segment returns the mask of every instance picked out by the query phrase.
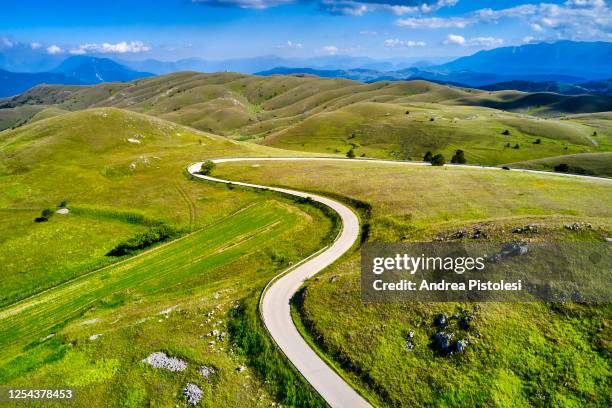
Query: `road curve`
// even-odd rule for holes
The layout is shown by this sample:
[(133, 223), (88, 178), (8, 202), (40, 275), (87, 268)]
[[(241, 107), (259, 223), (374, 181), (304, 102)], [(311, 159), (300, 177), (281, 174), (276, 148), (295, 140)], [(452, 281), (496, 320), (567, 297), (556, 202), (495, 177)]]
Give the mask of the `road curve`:
[[(370, 404), (351, 387), (313, 351), (300, 334), (294, 324), (290, 312), (290, 300), (305, 281), (334, 262), (352, 247), (359, 234), (359, 221), (354, 212), (342, 204), (326, 197), (294, 190), (226, 180), (198, 174), (201, 163), (195, 163), (188, 167), (189, 173), (196, 177), (211, 181), (248, 187), (266, 189), (300, 197), (308, 197), (333, 209), (342, 219), (342, 230), (331, 245), (272, 282), (265, 291), (261, 303), (261, 309), (265, 326), (278, 346), (297, 369), (331, 407), (370, 407)], [(242, 160), (241, 159), (213, 159), (215, 163)]]
[[(278, 346), (298, 370), (331, 407), (370, 407), (369, 403), (352, 388), (314, 352), (302, 337), (293, 323), (290, 312), (290, 300), (306, 279), (311, 277), (333, 263), (352, 247), (359, 234), (359, 222), (357, 216), (346, 206), (334, 200), (314, 194), (288, 189), (220, 179), (209, 176), (198, 174), (202, 161), (188, 166), (189, 173), (195, 177), (215, 182), (269, 190), (300, 197), (308, 197), (333, 209), (342, 219), (342, 230), (336, 239), (330, 246), (299, 264), (288, 272), (270, 283), (265, 290), (261, 303), (261, 309), (265, 326)], [(426, 165), (430, 163), (412, 162), (405, 162), (371, 159), (352, 159), (320, 157), (245, 157), (211, 159), (216, 163), (246, 161), (352, 161), (391, 164)], [(556, 176), (574, 177), (597, 181), (612, 182), (612, 179), (520, 169), (511, 169), (516, 171)], [(487, 167), (463, 165), (454, 165), (454, 167), (504, 171), (497, 167)]]

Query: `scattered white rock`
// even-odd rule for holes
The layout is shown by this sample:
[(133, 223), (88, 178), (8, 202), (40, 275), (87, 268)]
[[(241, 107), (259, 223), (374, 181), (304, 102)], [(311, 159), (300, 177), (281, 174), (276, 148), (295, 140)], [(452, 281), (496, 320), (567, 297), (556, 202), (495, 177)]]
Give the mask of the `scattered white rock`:
[(167, 315), (172, 312), (172, 311), (178, 307), (178, 305), (174, 305), (176, 306), (173, 306), (161, 311), (159, 314), (160, 315)]
[(244, 365), (240, 365), (237, 369), (238, 372), (242, 372), (246, 370), (246, 367)]
[(196, 385), (191, 383), (188, 383), (184, 390), (184, 395), (186, 396), (187, 400), (187, 404), (191, 405), (195, 405), (194, 406), (198, 404), (202, 398), (203, 394), (202, 390)]
[(184, 361), (174, 357), (169, 357), (166, 353), (162, 352), (154, 352), (144, 359), (142, 361), (150, 365), (155, 368), (162, 368), (173, 372), (184, 371), (187, 367), (187, 363)]
[(128, 138), (127, 141), (131, 143), (139, 144), (143, 143), (139, 140), (134, 138)]
[(86, 320), (81, 323), (81, 325), (92, 325), (97, 323), (101, 320), (97, 318), (93, 318), (93, 319)]
[(90, 341), (94, 341), (101, 337), (103, 335), (101, 334), (93, 334), (95, 335), (91, 335), (89, 338)]
[(211, 375), (216, 373), (216, 369), (214, 367), (208, 366), (201, 366), (199, 370), (199, 372), (204, 378), (208, 378)]
[(43, 338), (43, 341), (45, 341), (55, 336), (55, 333), (52, 333)]
[(61, 208), (56, 211), (56, 214), (65, 215), (69, 213), (71, 211), (67, 208)]

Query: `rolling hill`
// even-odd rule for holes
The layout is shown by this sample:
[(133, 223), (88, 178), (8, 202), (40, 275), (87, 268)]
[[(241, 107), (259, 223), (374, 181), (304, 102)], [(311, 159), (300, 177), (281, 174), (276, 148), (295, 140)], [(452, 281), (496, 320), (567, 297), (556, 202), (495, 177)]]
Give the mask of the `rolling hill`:
[(0, 117), (5, 112), (7, 125), (18, 116), (22, 124), (38, 112), (32, 106), (72, 111), (94, 107), (112, 106), (146, 114), (238, 140), (251, 140), (264, 145), (321, 153), (345, 154), (352, 149), (358, 155), (399, 159), (421, 159), (426, 151), (439, 151), (450, 157), (457, 148), (465, 150), (470, 163), (499, 164), (545, 157), (605, 150), (609, 147), (610, 121), (598, 121), (597, 145), (593, 143), (594, 119), (586, 116), (579, 121), (563, 120), (563, 114), (612, 110), (612, 98), (604, 96), (566, 96), (552, 93), (490, 92), (437, 84), (425, 81), (383, 81), (367, 84), (344, 79), (289, 75), (253, 76), (231, 73), (206, 74), (185, 72), (121, 83), (108, 83), (84, 87), (45, 86), (36, 88), (3, 102)]

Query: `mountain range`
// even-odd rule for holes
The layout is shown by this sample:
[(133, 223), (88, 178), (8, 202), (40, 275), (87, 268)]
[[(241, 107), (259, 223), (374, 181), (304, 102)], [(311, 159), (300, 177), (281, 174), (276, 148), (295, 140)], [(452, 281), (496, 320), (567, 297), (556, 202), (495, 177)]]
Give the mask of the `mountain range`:
[(155, 75), (151, 73), (135, 71), (108, 58), (99, 58), (87, 56), (71, 56), (49, 72), (33, 73), (24, 72), (20, 73), (11, 72), (0, 69), (0, 97), (15, 95), (25, 91), (34, 86), (41, 84), (54, 84), (87, 85), (105, 82), (123, 82)]
[[(149, 59), (140, 61), (114, 60), (92, 56), (73, 56), (60, 62), (46, 73), (11, 73), (4, 71), (0, 79), (0, 96), (7, 96), (21, 92), (38, 83), (93, 84), (103, 82), (127, 81), (139, 78), (179, 71), (218, 72), (229, 71), (261, 75), (288, 74), (301, 74), (352, 79), (364, 82), (374, 82), (384, 80), (405, 80), (424, 79), (434, 82), (489, 90), (510, 89), (532, 92), (554, 92), (572, 95), (584, 93), (610, 94), (610, 79), (612, 75), (612, 42), (587, 42), (559, 41), (552, 43), (539, 43), (481, 51), (469, 56), (457, 58), (451, 61), (420, 61), (416, 58), (381, 61), (366, 57), (355, 57), (338, 55), (301, 59), (288, 59), (272, 55), (259, 57), (216, 61), (194, 58), (168, 62)], [(19, 66), (6, 55), (0, 53), (0, 69)], [(43, 66), (50, 61), (45, 60), (34, 66)]]

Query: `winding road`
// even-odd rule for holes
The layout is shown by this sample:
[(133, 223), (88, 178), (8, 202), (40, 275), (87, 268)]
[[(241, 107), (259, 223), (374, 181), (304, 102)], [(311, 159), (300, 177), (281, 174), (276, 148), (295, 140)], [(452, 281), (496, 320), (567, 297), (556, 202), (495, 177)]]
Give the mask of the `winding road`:
[[(308, 197), (331, 208), (341, 217), (342, 229), (332, 244), (283, 273), (269, 283), (264, 291), (260, 304), (264, 323), (274, 341), (296, 368), (331, 407), (368, 407), (372, 406), (314, 352), (299, 333), (291, 317), (290, 308), (290, 300), (305, 281), (337, 260), (352, 247), (359, 235), (359, 221), (354, 212), (343, 204), (326, 197), (294, 190), (220, 179), (209, 176), (198, 174), (202, 161), (188, 166), (189, 173), (195, 177), (215, 182), (275, 191), (299, 197)], [(227, 158), (211, 159), (215, 163), (250, 161), (354, 161), (370, 163), (421, 165), (429, 165), (429, 163), (392, 161), (388, 160), (311, 157), (246, 157), (244, 158)], [(511, 169), (515, 171), (579, 178), (608, 182), (612, 180), (598, 177), (553, 173), (533, 170)], [(499, 168), (463, 165), (452, 166), (486, 170), (505, 171)]]

